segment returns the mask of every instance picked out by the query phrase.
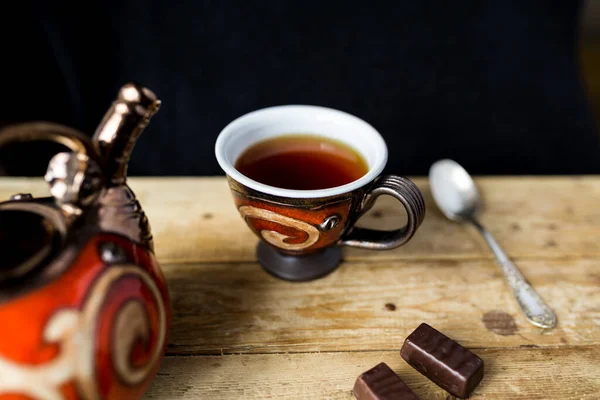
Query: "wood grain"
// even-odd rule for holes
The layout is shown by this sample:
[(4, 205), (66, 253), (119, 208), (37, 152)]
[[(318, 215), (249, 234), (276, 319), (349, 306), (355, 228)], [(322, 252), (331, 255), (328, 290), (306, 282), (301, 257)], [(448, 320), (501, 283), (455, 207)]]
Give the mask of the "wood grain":
[[(307, 283), (288, 283), (271, 277), (256, 264), (176, 264), (163, 266), (172, 296), (173, 324), (168, 353), (175, 354), (269, 353), (321, 351), (384, 350), (397, 348), (405, 337), (422, 322), (426, 322), (471, 347), (500, 347), (581, 345), (600, 344), (600, 260), (564, 259), (560, 260), (521, 261), (519, 265), (532, 284), (554, 309), (558, 318), (558, 327), (549, 331), (542, 331), (528, 323), (521, 314), (495, 264), (487, 261), (359, 262), (346, 263), (326, 278)], [(392, 312), (385, 306), (389, 303), (397, 308)]]
[[(600, 177), (525, 177), (519, 178), (481, 177), (477, 181), (485, 201), (486, 209), (481, 219), (511, 256), (521, 258), (591, 257), (600, 255)], [(149, 217), (155, 238), (157, 255), (162, 263), (189, 262), (246, 262), (255, 260), (255, 246), (258, 240), (241, 219), (234, 207), (226, 181), (221, 177), (206, 178), (131, 178), (130, 182)], [(491, 259), (491, 255), (476, 231), (470, 227), (448, 222), (434, 206), (425, 178), (415, 180), (425, 195), (428, 209), (425, 221), (411, 242), (400, 248), (389, 251), (375, 251), (348, 249), (345, 254), (346, 260), (479, 259)], [(361, 220), (361, 225), (381, 229), (389, 229), (402, 225), (404, 218), (403, 210), (393, 199), (383, 197), (372, 211)], [(2, 178), (0, 182), (0, 199), (17, 192), (47, 193), (44, 183), (39, 179), (26, 179)]]
[[(134, 178), (129, 181), (150, 218), (158, 256), (169, 284), (173, 311), (172, 328), (165, 362), (146, 399), (208, 398), (213, 399), (259, 398), (286, 399), (352, 399), (351, 389), (357, 375), (381, 361), (388, 362), (423, 399), (450, 399), (447, 394), (410, 368), (397, 354), (405, 337), (421, 322), (427, 322), (478, 353), (486, 362), (486, 377), (475, 393), (474, 399), (600, 399), (600, 194), (600, 177), (483, 177), (476, 180), (487, 204), (482, 220), (558, 315), (558, 328), (544, 332), (524, 320), (481, 238), (470, 228), (446, 221), (433, 204), (425, 179), (415, 180), (424, 191), (429, 209), (424, 224), (413, 240), (404, 247), (388, 252), (346, 250), (344, 263), (331, 275), (310, 283), (288, 283), (269, 276), (255, 263), (254, 248), (257, 240), (236, 212), (225, 179), (216, 178)], [(363, 226), (384, 229), (402, 225), (404, 215), (392, 199), (383, 199), (361, 222)], [(29, 192), (39, 196), (49, 193), (41, 179), (1, 179), (0, 198), (4, 199), (15, 193)]]
[[(454, 399), (413, 369), (400, 358), (398, 351), (383, 352), (352, 352), (273, 355), (245, 355), (178, 357), (168, 357), (145, 398), (150, 399), (307, 399), (354, 399), (351, 391), (355, 380), (358, 375), (382, 361), (387, 363), (411, 388), (423, 400), (437, 399), (441, 400)], [(575, 347), (558, 349), (503, 349), (481, 350), (475, 352), (485, 361), (485, 377), (475, 391), (472, 399), (516, 400), (521, 399), (533, 400), (540, 399), (600, 399), (600, 349), (596, 347)]]

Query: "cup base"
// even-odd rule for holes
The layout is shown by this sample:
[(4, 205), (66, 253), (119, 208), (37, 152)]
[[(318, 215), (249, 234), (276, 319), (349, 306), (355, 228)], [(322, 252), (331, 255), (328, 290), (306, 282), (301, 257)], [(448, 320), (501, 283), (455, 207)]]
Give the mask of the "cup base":
[(256, 254), (259, 262), (263, 268), (265, 270), (272, 275), (283, 280), (299, 282), (304, 281), (311, 281), (323, 277), (337, 268), (341, 260), (342, 256), (340, 247), (330, 247), (314, 254), (299, 256), (294, 256), (283, 254), (273, 247), (261, 241), (257, 244)]

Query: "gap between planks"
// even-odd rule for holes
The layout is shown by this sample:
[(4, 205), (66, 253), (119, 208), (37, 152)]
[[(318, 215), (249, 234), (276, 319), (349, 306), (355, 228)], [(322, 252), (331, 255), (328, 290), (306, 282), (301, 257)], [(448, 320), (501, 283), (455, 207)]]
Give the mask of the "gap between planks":
[[(400, 262), (409, 263), (442, 263), (446, 262), (450, 263), (457, 262), (496, 262), (495, 258), (491, 252), (489, 256), (481, 256), (471, 255), (446, 257), (434, 256), (430, 257), (424, 256), (418, 256), (396, 257), (392, 259), (370, 258), (360, 258), (342, 259), (340, 266), (351, 264), (376, 264)], [(571, 261), (575, 262), (579, 260), (596, 260), (600, 263), (600, 256), (592, 255), (572, 255), (556, 256), (550, 255), (546, 257), (542, 256), (523, 256), (509, 257), (515, 263), (522, 261), (561, 261), (566, 262)], [(256, 265), (260, 268), (259, 260), (229, 260), (221, 261), (214, 259), (215, 260), (195, 261), (184, 260), (176, 261), (164, 261), (158, 260), (160, 265), (232, 265), (249, 264)]]
[[(448, 394), (417, 372), (401, 359), (398, 351), (367, 352), (260, 355), (238, 355), (199, 357), (167, 357), (146, 395), (145, 399), (265, 399), (353, 399), (352, 389), (356, 376), (381, 362), (386, 362), (422, 400), (444, 400), (451, 399)], [(555, 400), (596, 399), (600, 398), (600, 346), (587, 346), (556, 349), (483, 349), (475, 352), (485, 361), (485, 373), (484, 378), (473, 394), (472, 399), (533, 400), (551, 399)]]
[[(295, 351), (273, 352), (254, 352), (250, 353), (236, 352), (223, 352), (219, 354), (203, 354), (168, 352), (164, 357), (211, 357), (234, 356), (274, 355), (312, 354), (327, 354), (350, 353), (366, 353), (389, 352), (400, 352), (401, 347), (395, 348), (343, 350), (309, 351)], [(489, 350), (551, 350), (578, 349), (587, 348), (600, 350), (600, 344), (596, 345), (585, 344), (577, 345), (566, 344), (568, 345), (522, 345), (518, 346), (484, 347), (485, 346), (465, 347), (472, 351)]]

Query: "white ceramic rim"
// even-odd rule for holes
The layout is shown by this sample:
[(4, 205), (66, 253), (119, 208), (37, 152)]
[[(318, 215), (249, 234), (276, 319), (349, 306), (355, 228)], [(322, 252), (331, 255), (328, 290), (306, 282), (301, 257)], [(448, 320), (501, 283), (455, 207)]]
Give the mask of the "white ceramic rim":
[[(230, 123), (220, 132), (215, 144), (215, 155), (220, 166), (226, 174), (239, 183), (247, 187), (263, 193), (286, 198), (323, 198), (347, 193), (364, 186), (372, 181), (381, 174), (387, 162), (388, 153), (386, 144), (383, 138), (376, 129), (362, 119), (345, 112), (325, 107), (308, 105), (284, 105), (260, 109), (241, 116)], [(359, 179), (345, 185), (330, 188), (315, 190), (294, 190), (280, 188), (263, 184), (247, 177), (235, 169), (234, 165), (241, 152), (253, 144), (268, 137), (276, 137), (286, 135), (290, 132), (281, 132), (262, 135), (260, 129), (277, 124), (290, 118), (309, 120), (312, 127), (324, 126), (320, 132), (318, 128), (307, 131), (301, 128), (297, 129), (298, 134), (311, 134), (330, 137), (331, 127), (342, 130), (353, 139), (338, 136), (334, 138), (349, 145), (363, 156), (367, 162), (369, 169), (367, 173)], [(246, 142), (232, 161), (230, 153), (232, 145), (240, 135), (252, 135), (254, 131), (255, 138)], [(355, 146), (358, 141), (362, 142), (360, 146)]]

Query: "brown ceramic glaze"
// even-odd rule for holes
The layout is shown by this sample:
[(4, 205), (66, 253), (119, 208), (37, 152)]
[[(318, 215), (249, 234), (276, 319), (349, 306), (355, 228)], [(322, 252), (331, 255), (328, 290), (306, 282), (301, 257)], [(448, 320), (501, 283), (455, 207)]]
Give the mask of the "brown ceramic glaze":
[(320, 250), (337, 242), (348, 227), (350, 219), (356, 212), (364, 193), (364, 189), (342, 195), (317, 199), (294, 199), (274, 196), (260, 193), (241, 184), (228, 177), (235, 205), (242, 217), (257, 236), (284, 253), (292, 255), (307, 254)]
[[(322, 198), (304, 198), (298, 199), (282, 197), (261, 193), (245, 186), (228, 177), (236, 207), (249, 226), (259, 237), (283, 253), (293, 255), (303, 255), (312, 253), (332, 245), (342, 245), (372, 249), (391, 249), (402, 245), (410, 240), (423, 220), (425, 213), (425, 203), (420, 191), (409, 179), (396, 176), (383, 176), (366, 186), (344, 194)], [(380, 231), (354, 227), (355, 222), (374, 205), (376, 198), (384, 194), (394, 196), (403, 204), (408, 216), (408, 224), (401, 229), (390, 231)]]

